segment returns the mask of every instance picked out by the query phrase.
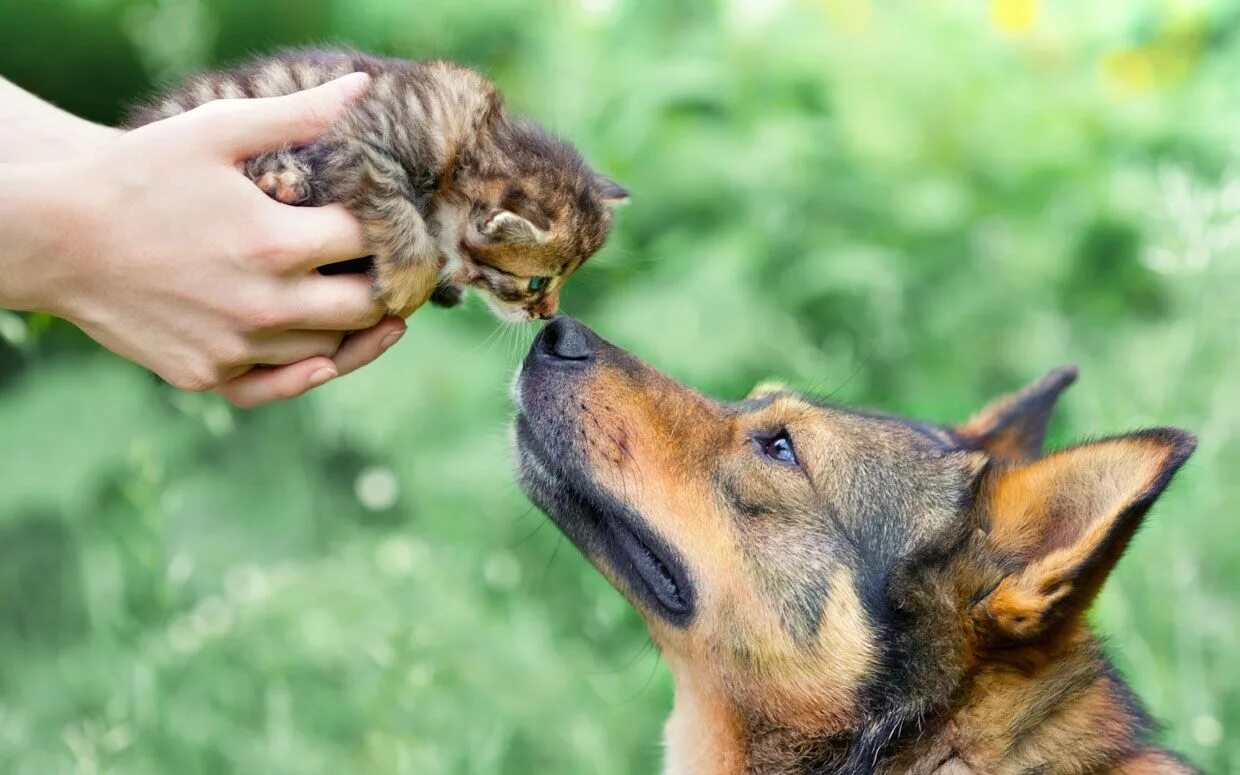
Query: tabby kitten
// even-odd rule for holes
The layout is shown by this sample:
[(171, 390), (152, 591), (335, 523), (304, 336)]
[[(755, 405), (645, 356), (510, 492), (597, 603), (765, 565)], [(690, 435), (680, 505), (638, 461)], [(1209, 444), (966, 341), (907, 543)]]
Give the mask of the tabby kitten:
[(392, 314), (407, 316), (430, 299), (447, 306), (459, 303), (465, 287), (479, 288), (498, 317), (512, 323), (554, 316), (564, 282), (604, 243), (613, 219), (612, 207), (628, 198), (624, 188), (593, 171), (574, 148), (525, 119), (509, 114), (495, 85), (473, 70), (442, 60), (416, 62), (341, 51), (294, 51), (260, 59), (232, 70), (200, 74), (133, 114), (133, 127), (178, 114), (215, 99), (280, 96), (309, 88), (357, 70), (371, 75), (371, 88), (331, 132), (310, 145), (275, 150), (247, 161), (246, 172), (267, 195), (293, 206), (341, 203), (363, 222), (373, 262), (375, 292)]

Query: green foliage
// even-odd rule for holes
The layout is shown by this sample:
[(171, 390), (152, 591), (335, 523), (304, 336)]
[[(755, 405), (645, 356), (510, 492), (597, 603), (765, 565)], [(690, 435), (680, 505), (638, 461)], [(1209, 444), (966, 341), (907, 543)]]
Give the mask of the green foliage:
[[(411, 56), (445, 55), (481, 66), (503, 85), (512, 104), (567, 135), (635, 194), (610, 245), (571, 283), (565, 308), (620, 344), (706, 391), (733, 398), (772, 375), (835, 398), (949, 422), (1062, 362), (1083, 368), (1055, 423), (1054, 442), (1166, 423), (1198, 431), (1203, 443), (1132, 549), (1095, 612), (1122, 669), (1167, 727), (1164, 739), (1213, 772), (1240, 771), (1239, 522), (1240, 408), (1236, 332), (1240, 326), (1240, 160), (1234, 76), (1240, 63), (1240, 19), (1225, 2), (1079, 4), (1008, 0), (888, 5), (860, 0), (476, 2), (155, 0), (0, 1), (0, 74), (102, 121), (160, 80), (188, 68), (286, 44), (334, 41)], [(532, 332), (499, 330), (477, 303), (463, 311), (422, 311), (403, 342), (374, 366), (293, 403), (240, 413), (210, 396), (177, 394), (45, 318), (0, 317), (0, 494), (0, 770), (16, 773), (653, 772), (672, 689), (635, 615), (514, 489), (506, 461), (507, 380)]]

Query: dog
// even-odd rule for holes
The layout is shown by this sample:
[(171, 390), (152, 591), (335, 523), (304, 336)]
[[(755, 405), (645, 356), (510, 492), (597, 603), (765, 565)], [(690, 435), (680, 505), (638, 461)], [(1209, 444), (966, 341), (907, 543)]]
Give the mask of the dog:
[(542, 329), (514, 379), (516, 458), (522, 489), (641, 613), (675, 680), (675, 704), (665, 728), (665, 772), (674, 775), (753, 773), (1194, 773), (1187, 761), (1153, 743), (1154, 723), (1107, 659), (1083, 616), (1152, 505), (1196, 446), (1193, 435), (1162, 427), (1093, 441), (1043, 455), (1045, 430), (1057, 397), (1076, 379), (1075, 368), (1061, 367), (1025, 389), (999, 399), (960, 426), (948, 427), (822, 403), (774, 385), (761, 386), (739, 403), (718, 402), (681, 385), (569, 318), (557, 318)]

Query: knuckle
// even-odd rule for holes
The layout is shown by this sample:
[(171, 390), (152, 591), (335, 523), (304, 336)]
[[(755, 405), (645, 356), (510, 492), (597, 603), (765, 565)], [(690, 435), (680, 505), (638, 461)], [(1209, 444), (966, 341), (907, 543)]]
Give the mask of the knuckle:
[[(215, 371), (221, 375), (225, 369), (246, 365), (250, 359), (250, 349), (244, 339), (239, 336), (224, 338), (214, 344), (210, 351), (210, 356), (213, 362)], [(218, 381), (223, 382), (222, 377)]]
[(235, 111), (237, 100), (224, 98), (212, 100), (196, 107), (187, 112), (189, 116), (210, 121), (218, 119), (231, 114)]
[(242, 326), (249, 330), (256, 331), (267, 331), (281, 328), (285, 322), (285, 317), (273, 309), (260, 304), (245, 306), (238, 310), (238, 319)]
[(299, 252), (299, 247), (296, 242), (283, 232), (264, 225), (258, 225), (253, 229), (254, 235), (252, 240), (250, 252), (255, 261), (261, 266), (275, 268), (282, 268), (295, 261)]
[(181, 390), (192, 392), (203, 392), (211, 390), (218, 386), (220, 379), (220, 373), (218, 369), (206, 361), (195, 363), (187, 364), (169, 378), (170, 384)]
[[(274, 293), (254, 293), (240, 299), (235, 304), (232, 314), (239, 327), (246, 331), (267, 331), (283, 328), (287, 322), (286, 315), (276, 308)], [(243, 343), (234, 343), (225, 354), (234, 355), (233, 348), (245, 349)]]
[(332, 358), (339, 350), (343, 342), (345, 336), (344, 332), (323, 332), (320, 337), (317, 347), (316, 354), (329, 358)]

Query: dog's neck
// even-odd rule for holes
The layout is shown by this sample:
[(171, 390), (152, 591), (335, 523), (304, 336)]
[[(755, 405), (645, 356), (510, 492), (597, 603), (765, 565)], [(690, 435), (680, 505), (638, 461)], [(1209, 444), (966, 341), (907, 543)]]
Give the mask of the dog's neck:
[(709, 674), (697, 671), (692, 666), (681, 666), (675, 670), (675, 704), (664, 730), (665, 758), (664, 775), (740, 775), (746, 772), (747, 753), (750, 743), (741, 707), (716, 685)]
[(675, 708), (665, 727), (665, 775), (739, 775), (743, 773), (906, 773), (922, 775), (962, 775), (997, 772), (1118, 773), (1191, 773), (1197, 771), (1148, 741), (1153, 725), (1130, 690), (1112, 670), (1086, 627), (1082, 627), (1051, 653), (1013, 653), (979, 667), (945, 710), (892, 724), (880, 716), (862, 723), (855, 733), (796, 728), (774, 720), (755, 722), (761, 716), (741, 698), (730, 696), (711, 676), (708, 666), (673, 665), (676, 683)]

